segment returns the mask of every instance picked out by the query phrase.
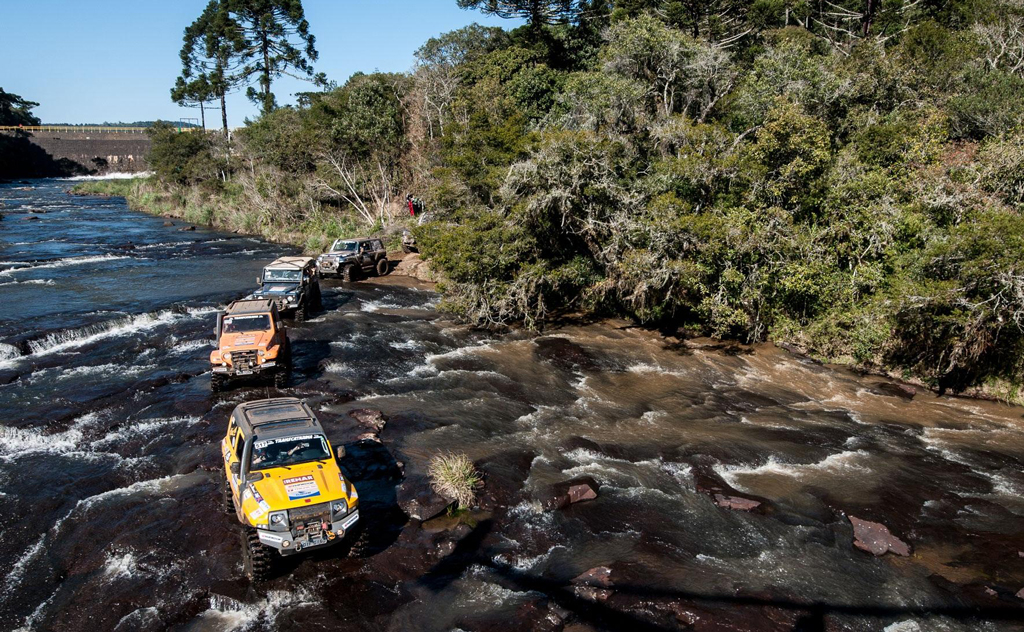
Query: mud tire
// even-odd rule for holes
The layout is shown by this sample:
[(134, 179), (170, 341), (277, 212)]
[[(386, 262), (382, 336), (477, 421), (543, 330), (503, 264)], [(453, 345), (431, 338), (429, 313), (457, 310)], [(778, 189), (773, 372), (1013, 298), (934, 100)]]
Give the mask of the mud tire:
[(211, 375), (211, 391), (216, 393), (217, 392), (223, 392), (226, 388), (227, 378), (226, 376), (215, 373)]
[(351, 282), (356, 278), (356, 273), (355, 266), (351, 264), (344, 266), (341, 272), (342, 279), (346, 282)]
[(295, 322), (300, 323), (305, 322), (308, 318), (308, 307), (306, 303), (303, 304), (295, 308), (294, 317)]
[(222, 508), (225, 515), (232, 516), (236, 514), (236, 512), (231, 493), (230, 487), (226, 480), (223, 480), (221, 484)]
[(390, 263), (387, 258), (383, 258), (377, 261), (376, 268), (376, 272), (377, 276), (384, 276), (390, 273)]
[(244, 534), (243, 566), (246, 577), (253, 582), (261, 582), (270, 578), (273, 572), (274, 558), (274, 551), (262, 544), (255, 529), (246, 527)]
[(359, 558), (368, 557), (371, 550), (371, 545), (369, 531), (361, 523), (357, 528), (356, 534), (346, 534), (346, 537), (351, 538), (351, 544), (349, 544), (346, 555), (351, 558)]
[(273, 381), (274, 387), (278, 389), (283, 389), (287, 387), (289, 380), (291, 369), (290, 364), (289, 366), (281, 368), (273, 374)]

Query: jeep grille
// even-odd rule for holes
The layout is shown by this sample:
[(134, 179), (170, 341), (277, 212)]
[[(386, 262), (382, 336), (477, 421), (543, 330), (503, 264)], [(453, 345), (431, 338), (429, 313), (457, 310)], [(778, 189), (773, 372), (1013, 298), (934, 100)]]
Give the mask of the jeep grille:
[(291, 509), (288, 513), (289, 517), (290, 525), (293, 530), (300, 530), (309, 533), (319, 533), (322, 523), (325, 522), (329, 525), (331, 524), (330, 507), (330, 503), (322, 503), (315, 505)]
[(231, 356), (232, 364), (236, 369), (245, 370), (249, 369), (257, 365), (257, 351), (253, 350), (248, 350), (244, 351), (232, 351)]

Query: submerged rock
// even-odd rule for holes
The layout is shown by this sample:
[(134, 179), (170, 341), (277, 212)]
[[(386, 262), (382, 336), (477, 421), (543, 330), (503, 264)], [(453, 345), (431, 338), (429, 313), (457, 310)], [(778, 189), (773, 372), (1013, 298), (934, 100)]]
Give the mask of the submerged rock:
[(873, 390), (879, 394), (898, 397), (908, 400), (912, 400), (918, 391), (912, 386), (905, 384), (886, 382), (882, 382), (875, 385)]
[(871, 553), (876, 556), (880, 556), (889, 551), (901, 556), (910, 556), (910, 546), (892, 534), (887, 527), (879, 523), (867, 521), (849, 515), (849, 520), (853, 526), (854, 538), (854, 546), (860, 549)]
[(560, 337), (545, 337), (534, 340), (535, 348), (535, 355), (540, 359), (548, 362), (561, 369), (569, 372), (578, 371), (591, 371), (599, 369), (599, 365), (595, 358), (580, 345), (566, 338)]
[(581, 477), (553, 485), (549, 491), (549, 495), (543, 503), (546, 508), (563, 508), (576, 503), (597, 499), (598, 495), (599, 485), (593, 477)]
[(187, 227), (181, 228), (180, 227), (179, 232), (189, 232), (194, 231), (196, 230), (196, 226), (189, 226)]
[(170, 227), (174, 226), (174, 223), (170, 221), (164, 221), (163, 224), (164, 227)]

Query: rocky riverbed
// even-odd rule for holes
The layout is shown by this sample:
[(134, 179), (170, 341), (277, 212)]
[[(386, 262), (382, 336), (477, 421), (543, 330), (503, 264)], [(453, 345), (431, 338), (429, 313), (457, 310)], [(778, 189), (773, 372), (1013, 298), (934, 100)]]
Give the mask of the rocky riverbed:
[[(239, 235), (164, 226), (164, 220), (131, 212), (117, 199), (67, 197), (65, 181), (34, 181), (31, 188), (1, 186), (0, 279), (9, 307), (0, 319), (0, 563), (4, 569), (0, 628), (32, 630), (658, 630), (1017, 630), (1024, 615), (1024, 448), (1022, 410), (992, 402), (950, 398), (824, 367), (772, 347), (669, 339), (621, 321), (566, 326), (537, 335), (477, 332), (436, 313), (437, 294), (409, 277), (324, 285), (324, 312), (291, 329), (297, 369), (292, 385), (280, 392), (254, 383), (216, 396), (210, 392), (207, 359), (216, 309), (248, 291), (258, 268), (289, 249)], [(237, 402), (280, 394), (304, 397), (319, 414), (333, 442), (347, 447), (342, 464), (359, 489), (368, 545), (350, 557), (344, 545), (286, 561), (272, 581), (255, 587), (243, 578), (238, 527), (217, 511), (220, 475), (217, 443)], [(449, 517), (427, 486), (425, 467), (431, 455), (448, 450), (468, 453), (486, 479), (476, 509)]]

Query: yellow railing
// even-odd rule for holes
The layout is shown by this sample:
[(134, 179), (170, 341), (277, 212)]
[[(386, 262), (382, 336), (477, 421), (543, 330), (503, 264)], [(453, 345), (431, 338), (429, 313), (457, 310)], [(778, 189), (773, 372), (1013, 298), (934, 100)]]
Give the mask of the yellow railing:
[[(43, 125), (41, 126), (0, 126), (0, 131), (50, 132), (65, 133), (87, 133), (91, 132), (100, 133), (120, 133), (137, 134), (144, 133), (149, 129), (148, 127), (110, 126), (63, 126)], [(187, 127), (177, 127), (178, 131), (186, 132), (197, 131), (201, 131), (201, 128)]]

